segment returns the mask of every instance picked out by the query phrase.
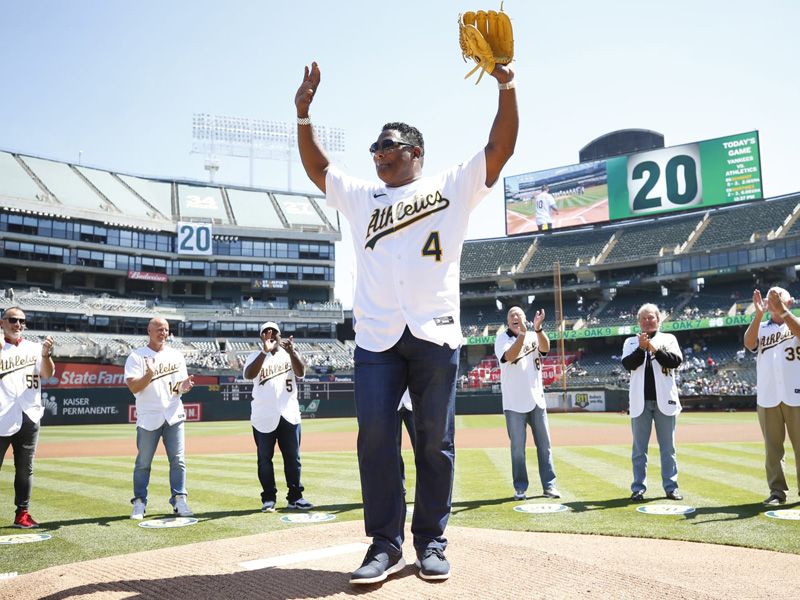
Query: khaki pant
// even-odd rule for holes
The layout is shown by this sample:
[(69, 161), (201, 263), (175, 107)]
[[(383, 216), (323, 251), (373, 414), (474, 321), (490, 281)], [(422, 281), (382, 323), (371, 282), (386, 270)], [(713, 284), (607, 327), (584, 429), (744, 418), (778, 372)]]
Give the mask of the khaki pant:
[(787, 432), (793, 447), (797, 472), (797, 485), (800, 486), (800, 407), (792, 407), (782, 403), (775, 407), (767, 408), (757, 406), (759, 421), (765, 443), (766, 457), (765, 466), (770, 493), (776, 495), (785, 501), (788, 488), (789, 490), (785, 475), (785, 451), (784, 444)]

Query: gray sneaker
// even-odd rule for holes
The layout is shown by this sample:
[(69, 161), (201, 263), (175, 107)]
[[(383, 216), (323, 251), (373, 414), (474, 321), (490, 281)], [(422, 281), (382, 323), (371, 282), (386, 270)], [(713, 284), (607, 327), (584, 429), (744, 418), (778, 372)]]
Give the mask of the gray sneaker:
[(262, 512), (275, 512), (275, 508), (276, 504), (275, 501), (267, 501), (263, 503), (262, 508)]
[(189, 508), (186, 501), (186, 495), (180, 494), (175, 496), (175, 504), (173, 508), (173, 512), (180, 517), (190, 517), (194, 514)]
[(429, 547), (418, 557), (415, 563), (420, 569), (420, 577), (427, 580), (444, 580), (450, 578), (450, 565), (445, 557), (442, 549), (434, 547)]
[(561, 498), (561, 494), (555, 487), (551, 487), (546, 490), (544, 490), (543, 495), (548, 498), (556, 499), (557, 498)]
[(351, 574), (350, 584), (368, 584), (377, 583), (383, 581), (390, 575), (400, 570), (405, 567), (406, 563), (401, 554), (395, 557), (391, 557), (387, 552), (381, 550), (373, 544), (369, 548), (364, 559), (361, 566)]
[(142, 500), (137, 498), (133, 503), (133, 510), (130, 519), (137, 520), (141, 520), (144, 518), (146, 510), (146, 505)]

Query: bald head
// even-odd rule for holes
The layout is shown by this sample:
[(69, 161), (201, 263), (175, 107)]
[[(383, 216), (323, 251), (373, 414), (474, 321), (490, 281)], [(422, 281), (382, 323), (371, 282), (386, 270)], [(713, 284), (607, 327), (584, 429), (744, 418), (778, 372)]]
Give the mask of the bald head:
[(150, 320), (147, 331), (149, 338), (149, 342), (148, 346), (155, 351), (160, 351), (164, 346), (169, 334), (169, 324), (164, 318), (157, 317)]

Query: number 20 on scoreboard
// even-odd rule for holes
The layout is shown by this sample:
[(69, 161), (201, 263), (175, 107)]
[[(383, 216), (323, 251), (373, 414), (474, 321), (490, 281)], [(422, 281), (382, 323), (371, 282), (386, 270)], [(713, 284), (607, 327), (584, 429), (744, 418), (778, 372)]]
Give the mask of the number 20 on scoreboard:
[(666, 148), (634, 155), (627, 159), (628, 172), (627, 176), (629, 209), (632, 216), (637, 216), (654, 212), (688, 209), (702, 204), (703, 196), (700, 153), (697, 143), (670, 148)]
[(212, 255), (212, 227), (210, 223), (201, 223), (179, 222), (177, 232), (177, 254), (202, 255)]

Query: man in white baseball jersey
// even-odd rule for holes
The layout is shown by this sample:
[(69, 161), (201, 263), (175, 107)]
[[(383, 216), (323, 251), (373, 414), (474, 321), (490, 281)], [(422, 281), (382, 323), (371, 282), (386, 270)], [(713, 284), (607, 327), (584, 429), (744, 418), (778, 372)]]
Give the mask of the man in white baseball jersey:
[(646, 482), (649, 441), (654, 422), (661, 457), (662, 485), (668, 499), (683, 500), (678, 484), (678, 471), (675, 448), (675, 428), (677, 416), (681, 410), (677, 386), (677, 370), (683, 359), (678, 341), (672, 334), (660, 332), (661, 314), (657, 306), (649, 303), (641, 306), (637, 314), (641, 333), (625, 340), (622, 353), (622, 366), (631, 372), (629, 394), (630, 412), (633, 437), (632, 460), (634, 480), (631, 486), (631, 501), (642, 502), (647, 488)]
[(552, 213), (559, 214), (555, 199), (549, 192), (549, 186), (543, 183), (542, 190), (535, 198), (535, 218), (539, 231), (545, 231), (552, 228), (553, 220)]
[(358, 450), (366, 533), (373, 541), (361, 566), (351, 575), (351, 583), (377, 583), (406, 565), (402, 555), (406, 509), (396, 440), (397, 406), (406, 387), (413, 397), (417, 440), (415, 457), (417, 477), (412, 530), (420, 577), (437, 581), (450, 577), (450, 566), (443, 553), (448, 542), (443, 535), (450, 513), (454, 467), (455, 390), (461, 340), (459, 285), (459, 265), (470, 213), (497, 182), (502, 168), (513, 153), (519, 125), (513, 68), (498, 64), (491, 75), (499, 82), (499, 105), (486, 147), (461, 164), (431, 177), (423, 177), (424, 142), (419, 130), (402, 122), (387, 123), (370, 149), (379, 184), (351, 178), (331, 164), (316, 137), (308, 112), (320, 81), (320, 68), (313, 62), (296, 94), (299, 151), (305, 170), (314, 184), (327, 195), (328, 206), (340, 211), (349, 221), (356, 252), (358, 277), (353, 307), (356, 333), (355, 368), (355, 400), (359, 427)]
[(40, 422), (44, 412), (41, 397), (41, 378), (48, 379), (55, 374), (55, 366), (50, 355), (53, 347), (54, 336), (47, 336), (42, 344), (23, 339), (22, 334), (26, 325), (25, 313), (19, 308), (11, 307), (3, 311), (0, 323), (4, 337), (0, 358), (0, 468), (9, 445), (13, 448), (15, 475), (14, 483), (16, 512), (13, 527), (26, 529), (39, 527), (28, 512), (32, 493), (34, 458), (39, 436)]
[(149, 343), (133, 352), (127, 359), (124, 374), (127, 385), (136, 398), (137, 428), (137, 446), (138, 450), (133, 477), (134, 496), (131, 501), (133, 505), (133, 511), (130, 518), (139, 520), (144, 517), (148, 498), (147, 494), (152, 461), (160, 438), (163, 442), (169, 462), (170, 500), (174, 513), (182, 517), (193, 515), (186, 502), (186, 471), (184, 453), (184, 424), (186, 416), (181, 397), (193, 387), (193, 376), (188, 375), (185, 360), (182, 353), (166, 345), (169, 334), (169, 323), (161, 318), (153, 318), (148, 325)]
[(297, 378), (305, 375), (305, 363), (293, 345), (293, 337), (282, 341), (279, 326), (272, 321), (260, 325), (262, 349), (249, 355), (243, 368), (243, 377), (252, 382), (251, 423), (257, 451), (258, 477), (262, 487), (262, 512), (275, 512), (277, 490), (273, 465), (274, 449), (277, 442), (283, 458), (285, 476), (288, 488), (288, 508), (311, 509), (313, 505), (303, 498), (304, 487), (301, 482), (300, 443), (301, 435), (301, 416), (297, 396)]
[[(753, 295), (754, 313), (753, 318), (744, 335), (744, 346), (757, 354), (757, 412), (764, 439), (766, 456), (765, 465), (770, 494), (762, 503), (771, 507), (786, 503), (788, 486), (785, 474), (785, 449), (784, 444), (787, 431), (793, 447), (798, 477), (797, 481), (800, 486), (800, 369), (797, 364), (800, 359), (800, 322), (789, 310), (793, 301), (788, 291), (779, 287), (772, 287), (765, 302), (757, 288)], [(765, 311), (769, 311), (769, 320), (761, 322)]]
[(550, 343), (542, 327), (545, 311), (536, 311), (533, 323), (534, 332), (529, 332), (524, 311), (519, 307), (512, 307), (507, 314), (508, 328), (496, 336), (495, 353), (500, 363), (503, 408), (511, 447), (512, 473), (515, 500), (525, 500), (529, 483), (526, 462), (526, 436), (527, 424), (531, 428), (537, 451), (539, 473), (544, 496), (551, 498), (561, 498), (560, 493), (555, 486), (556, 481), (542, 377), (542, 359), (550, 351)]

